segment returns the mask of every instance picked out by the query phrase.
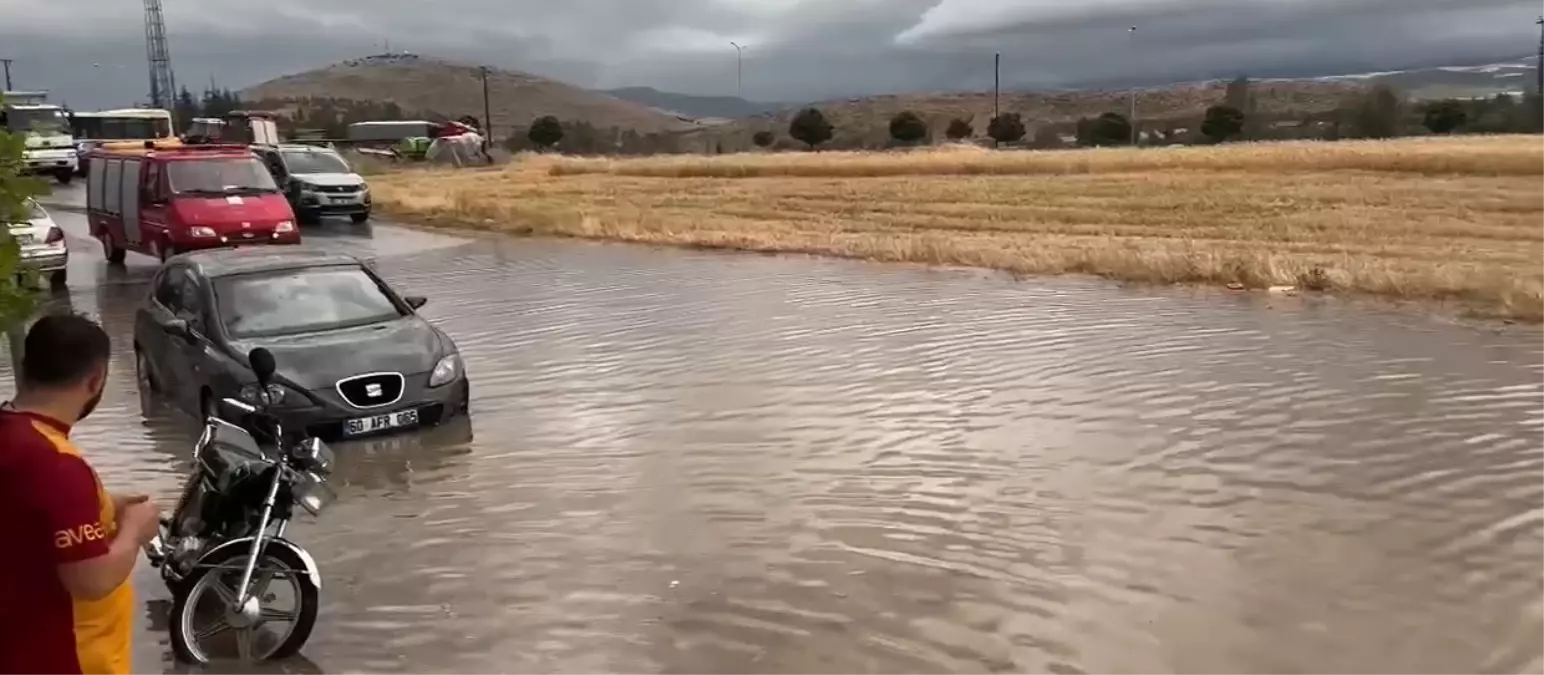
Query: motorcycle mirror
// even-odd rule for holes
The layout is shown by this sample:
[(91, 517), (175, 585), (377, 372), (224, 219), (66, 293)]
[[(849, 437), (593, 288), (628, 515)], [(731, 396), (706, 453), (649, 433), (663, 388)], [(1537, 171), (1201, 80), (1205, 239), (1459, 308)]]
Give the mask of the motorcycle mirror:
[(266, 387), (276, 370), (276, 362), (271, 352), (265, 348), (259, 347), (252, 350), (249, 354), (249, 363), (260, 385)]

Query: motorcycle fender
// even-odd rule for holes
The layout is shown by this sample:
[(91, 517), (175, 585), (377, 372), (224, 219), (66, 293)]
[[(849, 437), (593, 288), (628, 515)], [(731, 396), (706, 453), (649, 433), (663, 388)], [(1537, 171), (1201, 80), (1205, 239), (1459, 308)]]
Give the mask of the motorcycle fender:
[[(317, 590), (321, 589), (322, 581), (318, 566), (313, 557), (303, 548), (285, 539), (279, 538), (265, 538), (265, 546), (277, 546), (288, 549), (302, 561), (305, 567), (304, 572)], [(217, 552), (230, 548), (245, 548), (249, 550), (255, 537), (244, 537), (224, 542), (203, 554), (196, 565), (200, 564)]]

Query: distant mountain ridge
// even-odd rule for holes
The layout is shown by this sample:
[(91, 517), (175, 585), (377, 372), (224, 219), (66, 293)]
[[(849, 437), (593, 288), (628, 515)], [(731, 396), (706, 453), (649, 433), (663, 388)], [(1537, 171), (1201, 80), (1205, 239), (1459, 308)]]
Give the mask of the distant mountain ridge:
[(1395, 88), (1411, 99), (1424, 100), (1443, 98), (1463, 98), (1486, 97), (1504, 93), (1520, 94), (1537, 86), (1538, 56), (1529, 56), (1486, 64), (1466, 66), (1446, 66), (1368, 73), (1324, 76), (1310, 79), (1321, 81), (1363, 82), (1369, 84), (1384, 84)]
[(625, 87), (595, 91), (620, 99), (644, 105), (674, 114), (700, 118), (724, 118), (747, 117), (782, 110), (793, 106), (786, 103), (752, 101), (734, 96), (707, 96), (684, 94), (659, 90), (651, 87)]
[[(480, 118), (484, 115), (483, 80), (478, 66), (405, 53), (392, 53), (359, 58), (269, 80), (239, 92), (243, 101), (285, 102), (324, 99), (380, 102), (391, 101), (411, 115), (435, 113), (450, 119), (468, 114)], [(537, 116), (552, 115), (566, 122), (582, 121), (599, 128), (633, 129), (642, 133), (693, 129), (697, 124), (658, 109), (520, 71), (492, 67), (486, 76), (492, 126), (497, 134), (528, 126)]]

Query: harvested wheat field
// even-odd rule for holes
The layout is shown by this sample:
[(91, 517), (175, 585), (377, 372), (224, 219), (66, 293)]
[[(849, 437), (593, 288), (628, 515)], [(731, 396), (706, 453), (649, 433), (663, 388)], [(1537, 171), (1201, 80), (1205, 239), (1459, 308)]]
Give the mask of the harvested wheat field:
[(528, 155), (503, 168), (480, 170), (412, 170), (373, 178), (378, 210), (429, 224), (540, 235), (986, 267), (1026, 274), (1085, 273), (1134, 282), (1235, 284), (1255, 289), (1278, 285), (1453, 303), (1475, 314), (1536, 322), (1544, 317), (1544, 141), (1530, 135), (1331, 143), (1290, 143), (1134, 150), (992, 151), (965, 147), (882, 153), (804, 153), (599, 159)]

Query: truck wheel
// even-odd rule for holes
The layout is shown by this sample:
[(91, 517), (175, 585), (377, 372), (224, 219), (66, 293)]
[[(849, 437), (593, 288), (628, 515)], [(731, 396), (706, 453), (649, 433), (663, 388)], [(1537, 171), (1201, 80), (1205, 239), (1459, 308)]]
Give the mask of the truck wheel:
[(71, 183), (74, 177), (74, 170), (68, 169), (60, 169), (55, 172), (55, 177), (58, 183), (62, 185), (67, 185)]
[(111, 235), (104, 232), (101, 236), (105, 258), (109, 263), (116, 264), (120, 264), (125, 261), (126, 251), (117, 247), (113, 241)]
[(356, 224), (362, 224), (369, 220), (371, 212), (367, 211), (366, 212), (349, 214), (351, 221)]

